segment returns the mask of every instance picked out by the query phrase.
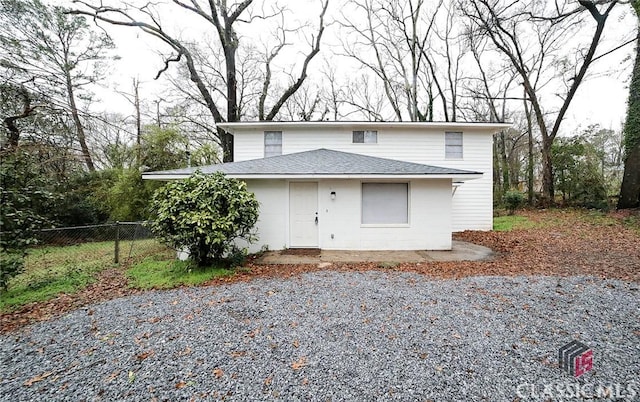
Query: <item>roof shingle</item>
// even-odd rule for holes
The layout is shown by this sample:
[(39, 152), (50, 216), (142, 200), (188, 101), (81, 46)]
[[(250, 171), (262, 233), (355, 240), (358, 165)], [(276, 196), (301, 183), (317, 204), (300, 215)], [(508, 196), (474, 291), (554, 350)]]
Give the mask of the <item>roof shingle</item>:
[(369, 156), (326, 149), (315, 150), (251, 160), (164, 171), (148, 172), (144, 173), (143, 177), (151, 179), (155, 176), (180, 176), (189, 175), (199, 170), (205, 173), (212, 173), (220, 171), (228, 175), (275, 176), (281, 175), (285, 176), (296, 175), (300, 176), (309, 175), (450, 175), (478, 175), (483, 173), (421, 164)]

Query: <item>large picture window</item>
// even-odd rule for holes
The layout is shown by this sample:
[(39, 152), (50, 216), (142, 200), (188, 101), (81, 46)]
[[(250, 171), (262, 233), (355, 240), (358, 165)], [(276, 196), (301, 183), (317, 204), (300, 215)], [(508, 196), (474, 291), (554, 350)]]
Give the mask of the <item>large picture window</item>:
[(282, 131), (264, 131), (264, 156), (266, 157), (282, 155)]
[(463, 132), (445, 132), (445, 159), (463, 159)]
[(408, 224), (408, 194), (409, 188), (408, 183), (362, 183), (362, 224)]

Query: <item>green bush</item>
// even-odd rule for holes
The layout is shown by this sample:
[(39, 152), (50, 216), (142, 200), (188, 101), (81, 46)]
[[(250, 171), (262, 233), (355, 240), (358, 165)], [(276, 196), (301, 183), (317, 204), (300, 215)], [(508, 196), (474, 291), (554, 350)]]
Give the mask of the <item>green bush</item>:
[(563, 205), (588, 208), (607, 209), (608, 205), (608, 194), (604, 172), (604, 164), (598, 155), (598, 151), (588, 140), (581, 136), (577, 136), (569, 138), (558, 138), (552, 149), (554, 172), (554, 184), (557, 191), (562, 197)]
[(19, 253), (14, 253), (0, 252), (0, 289), (7, 290), (9, 281), (12, 277), (16, 276), (24, 271), (24, 256)]
[(503, 199), (505, 206), (509, 212), (511, 216), (517, 209), (521, 208), (524, 203), (524, 195), (519, 191), (515, 190), (511, 190), (504, 193)]
[(199, 266), (207, 266), (222, 262), (224, 257), (234, 248), (236, 239), (243, 239), (250, 243), (256, 240), (253, 229), (258, 217), (258, 203), (253, 193), (248, 192), (245, 183), (235, 179), (227, 178), (222, 172), (211, 175), (205, 175), (197, 171), (193, 176), (183, 180), (172, 182), (156, 191), (153, 197), (151, 208), (155, 215), (151, 220), (151, 228), (160, 241), (178, 250), (188, 250), (191, 259)]
[(14, 152), (0, 151), (0, 289), (5, 290), (10, 278), (23, 271), (23, 260), (27, 253), (27, 248), (37, 243), (36, 237), (39, 230), (50, 223), (47, 214), (47, 210), (55, 199), (52, 193), (48, 190), (49, 184), (39, 170), (39, 166), (36, 159), (26, 152), (15, 150)]

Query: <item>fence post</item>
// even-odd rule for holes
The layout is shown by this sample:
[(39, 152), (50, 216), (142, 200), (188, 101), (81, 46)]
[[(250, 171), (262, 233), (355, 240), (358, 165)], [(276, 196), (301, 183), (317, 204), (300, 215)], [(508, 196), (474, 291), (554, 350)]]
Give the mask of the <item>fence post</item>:
[(119, 263), (119, 222), (117, 221), (114, 223), (115, 227), (115, 242), (114, 259), (114, 263), (117, 264)]

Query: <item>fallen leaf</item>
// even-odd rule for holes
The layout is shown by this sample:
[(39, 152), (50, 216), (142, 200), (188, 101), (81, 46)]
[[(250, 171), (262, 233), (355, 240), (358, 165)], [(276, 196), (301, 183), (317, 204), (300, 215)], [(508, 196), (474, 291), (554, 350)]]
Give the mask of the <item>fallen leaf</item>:
[(121, 371), (119, 370), (117, 370), (113, 372), (105, 379), (106, 382), (110, 382), (117, 378), (119, 375)]
[(149, 350), (141, 353), (136, 356), (137, 359), (141, 361), (146, 359), (151, 356), (155, 353), (153, 350)]
[(271, 385), (273, 378), (273, 377), (269, 376), (271, 377), (268, 377), (263, 381), (264, 385), (268, 386)]
[(302, 381), (302, 385), (308, 385), (309, 381), (307, 377), (304, 377)]
[(153, 317), (146, 320), (150, 323), (156, 323), (160, 321), (162, 319), (159, 317)]
[(307, 365), (307, 358), (303, 356), (299, 360), (292, 362), (291, 367), (295, 370), (299, 370)]
[(298, 348), (300, 344), (299, 343), (299, 342), (296, 338), (293, 342), (293, 346), (296, 348)]
[(248, 353), (245, 351), (234, 351), (230, 353), (233, 358), (236, 358), (245, 356)]
[(175, 388), (177, 389), (181, 389), (187, 386), (187, 384), (186, 382), (181, 380), (177, 384), (176, 382)]
[(129, 371), (128, 375), (128, 379), (129, 383), (133, 383), (134, 382), (136, 377), (134, 372), (133, 371)]
[(216, 378), (221, 378), (224, 374), (223, 370), (219, 368), (217, 368), (213, 370), (213, 373)]
[(35, 383), (41, 381), (50, 376), (54, 373), (50, 371), (46, 371), (48, 372), (43, 373), (32, 378), (24, 382), (24, 385), (29, 387)]
[(251, 331), (249, 331), (246, 335), (247, 337), (252, 338), (253, 338), (260, 333), (261, 329), (260, 327), (259, 327)]

